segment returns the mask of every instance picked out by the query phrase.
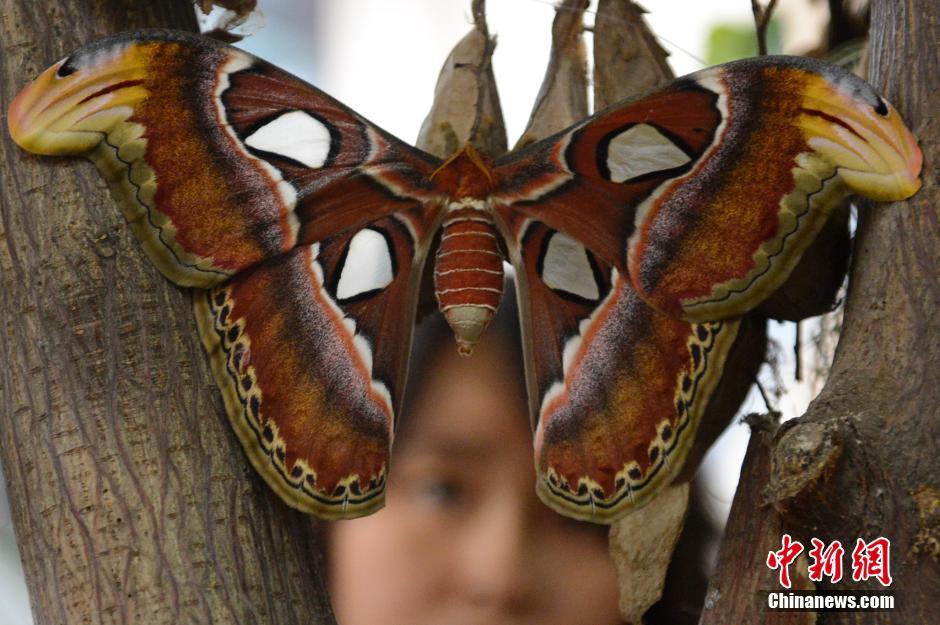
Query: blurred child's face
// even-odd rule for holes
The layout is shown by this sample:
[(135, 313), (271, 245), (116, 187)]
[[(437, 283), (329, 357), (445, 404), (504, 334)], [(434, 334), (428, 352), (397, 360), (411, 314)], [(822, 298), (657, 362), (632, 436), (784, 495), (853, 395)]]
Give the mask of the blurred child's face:
[(385, 508), (370, 517), (334, 524), (330, 529), (331, 591), (339, 625), (496, 625), (511, 624), (564, 625), (611, 625), (619, 623), (614, 569), (608, 558), (606, 528), (567, 520), (542, 505), (535, 494), (531, 440), (523, 389), (518, 387), (509, 349), (486, 339), (470, 359), (459, 358), (456, 348), (437, 356), (407, 414), (406, 433), (396, 443)]

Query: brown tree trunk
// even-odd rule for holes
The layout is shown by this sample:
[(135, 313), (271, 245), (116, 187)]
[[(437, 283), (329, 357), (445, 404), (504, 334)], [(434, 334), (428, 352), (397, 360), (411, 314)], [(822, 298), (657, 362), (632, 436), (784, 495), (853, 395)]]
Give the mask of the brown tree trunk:
[[(313, 522), (283, 505), (255, 475), (229, 427), (198, 341), (188, 294), (168, 283), (146, 260), (108, 194), (99, 173), (85, 161), (33, 157), (18, 149), (7, 136), (5, 120), (0, 140), (0, 452), (36, 623), (41, 624), (113, 623), (180, 624), (302, 624), (334, 622), (323, 583)], [(46, 67), (80, 45), (104, 34), (144, 27), (195, 28), (190, 0), (143, 2), (139, 0), (0, 0), (0, 111), (5, 112), (16, 91)]]
[[(841, 541), (846, 550), (845, 571), (851, 580), (851, 553), (858, 537), (868, 540), (881, 536), (891, 539), (891, 570), (896, 609), (882, 612), (832, 612), (819, 615), (818, 623), (885, 623), (933, 625), (940, 622), (940, 450), (940, 195), (936, 165), (940, 160), (940, 127), (934, 119), (940, 107), (940, 5), (934, 0), (875, 0), (872, 15), (870, 82), (896, 105), (921, 142), (925, 158), (923, 189), (911, 201), (865, 207), (861, 213), (842, 335), (827, 385), (804, 416), (781, 427), (772, 438), (764, 433), (753, 437), (721, 552), (719, 569), (712, 582), (702, 623), (804, 623), (812, 616), (804, 613), (767, 613), (765, 590), (780, 590), (775, 575), (764, 566), (768, 551), (780, 548), (780, 534), (787, 531), (809, 548), (811, 537)], [(816, 591), (885, 590), (878, 581), (816, 584)]]

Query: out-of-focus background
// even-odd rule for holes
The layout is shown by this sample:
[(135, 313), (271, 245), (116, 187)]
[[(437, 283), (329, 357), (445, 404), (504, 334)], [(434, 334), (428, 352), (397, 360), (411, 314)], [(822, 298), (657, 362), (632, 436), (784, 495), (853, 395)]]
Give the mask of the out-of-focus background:
[[(259, 0), (262, 17), (248, 24), (256, 32), (237, 45), (306, 79), (404, 140), (413, 141), (430, 105), (438, 72), (449, 50), (471, 27), (470, 0), (411, 0), (402, 3), (383, 0)], [(755, 54), (751, 0), (646, 0), (647, 19), (660, 42), (670, 53), (670, 62), (678, 76), (714, 64)], [(490, 30), (499, 39), (493, 61), (511, 145), (522, 131), (546, 68), (554, 8), (549, 0), (490, 0), (486, 11)], [(771, 322), (770, 330), (776, 367), (765, 366), (760, 375), (761, 384), (770, 391), (771, 401), (786, 419), (801, 415), (822, 381), (811, 374), (819, 359), (816, 348), (821, 331), (818, 322), (803, 322), (803, 368), (808, 374), (803, 382), (795, 382), (795, 324)], [(748, 428), (736, 419), (707, 455), (699, 475), (709, 516), (721, 527), (727, 517), (748, 438)], [(828, 19), (827, 3), (820, 0), (780, 0), (769, 35), (771, 52), (802, 53), (819, 45)], [(30, 625), (32, 621), (5, 490), (5, 480), (0, 480), (0, 620), (7, 625)], [(741, 414), (768, 410), (758, 392), (752, 388)], [(827, 330), (821, 337), (831, 345), (834, 341)], [(838, 323), (829, 319), (827, 329)]]

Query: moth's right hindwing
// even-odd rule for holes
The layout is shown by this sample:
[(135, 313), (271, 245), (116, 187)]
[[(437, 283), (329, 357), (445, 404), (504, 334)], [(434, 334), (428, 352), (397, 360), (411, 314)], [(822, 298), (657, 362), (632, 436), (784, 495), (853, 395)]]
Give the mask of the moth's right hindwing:
[(510, 249), (515, 269), (526, 361), (530, 408), (535, 421), (535, 456), (538, 494), (550, 507), (567, 516), (607, 524), (644, 505), (682, 472), (699, 424), (723, 375), (724, 365), (737, 335), (738, 320), (695, 324), (666, 316), (644, 303), (624, 276), (571, 238), (532, 219), (511, 223)]

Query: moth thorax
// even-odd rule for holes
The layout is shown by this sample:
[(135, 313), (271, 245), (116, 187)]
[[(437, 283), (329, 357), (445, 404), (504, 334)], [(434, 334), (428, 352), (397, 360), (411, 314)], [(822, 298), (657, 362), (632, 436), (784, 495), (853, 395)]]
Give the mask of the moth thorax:
[(454, 333), (461, 355), (470, 355), (483, 332), (493, 317), (499, 304), (503, 289), (503, 254), (500, 248), (496, 228), (489, 213), (485, 211), (482, 202), (466, 200), (452, 204), (444, 223), (434, 271), (435, 292), (440, 309)]

